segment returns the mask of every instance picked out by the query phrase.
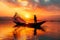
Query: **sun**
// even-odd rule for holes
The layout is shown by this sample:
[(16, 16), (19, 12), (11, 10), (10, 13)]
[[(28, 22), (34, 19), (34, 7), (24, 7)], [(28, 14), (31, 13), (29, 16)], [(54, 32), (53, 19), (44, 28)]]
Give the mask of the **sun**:
[(28, 14), (25, 14), (26, 19), (27, 18), (30, 18), (32, 16)]

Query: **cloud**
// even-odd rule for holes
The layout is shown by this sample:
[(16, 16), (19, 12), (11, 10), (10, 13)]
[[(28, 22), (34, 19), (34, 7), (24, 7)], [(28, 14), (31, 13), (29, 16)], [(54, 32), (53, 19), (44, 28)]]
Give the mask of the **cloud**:
[[(60, 5), (60, 0), (30, 0), (33, 1), (35, 4), (35, 2), (41, 5), (50, 5), (54, 4), (55, 6), (55, 4)], [(0, 0), (1, 1), (12, 3), (18, 3), (17, 0)]]
[(53, 5), (51, 4), (60, 6), (60, 0), (33, 0), (38, 3), (42, 6), (42, 5), (46, 6), (47, 5)]
[(7, 2), (12, 2), (13, 3), (17, 1), (15, 0), (0, 0), (0, 1)]
[(51, 3), (54, 4), (59, 4), (60, 6), (60, 0), (51, 0)]

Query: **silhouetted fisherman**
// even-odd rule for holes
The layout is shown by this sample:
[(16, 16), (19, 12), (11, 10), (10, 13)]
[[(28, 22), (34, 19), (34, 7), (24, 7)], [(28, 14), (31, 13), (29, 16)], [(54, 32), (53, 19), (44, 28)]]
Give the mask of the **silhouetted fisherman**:
[(34, 30), (34, 35), (36, 35), (36, 30), (37, 24), (36, 26), (37, 22), (36, 15), (34, 15), (34, 22), (35, 26), (34, 24), (35, 29)]
[(40, 30), (45, 31), (41, 26), (44, 22), (45, 24), (45, 21), (43, 21), (39, 23), (37, 23), (37, 19), (35, 14), (34, 17), (34, 35), (38, 34), (36, 33), (37, 29), (42, 29)]

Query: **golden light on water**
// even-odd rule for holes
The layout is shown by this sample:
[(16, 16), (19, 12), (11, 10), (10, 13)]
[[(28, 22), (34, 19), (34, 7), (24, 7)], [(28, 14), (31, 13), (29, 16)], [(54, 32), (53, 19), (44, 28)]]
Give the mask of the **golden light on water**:
[[(17, 40), (27, 40), (27, 38), (31, 38), (32, 39), (34, 36), (33, 34), (34, 34), (34, 28), (30, 28), (26, 26), (26, 27), (25, 26), (19, 26), (19, 28), (15, 31), (17, 36)], [(45, 25), (47, 26), (47, 29), (45, 29), (46, 32), (43, 32), (42, 30), (37, 30), (37, 36), (40, 36), (45, 34), (48, 35), (51, 37), (54, 35), (55, 36), (57, 35), (58, 36), (59, 34), (58, 33), (60, 33), (59, 31), (56, 31), (59, 30), (59, 26), (60, 26), (60, 24), (57, 24), (56, 23), (54, 24), (54, 23), (49, 23), (47, 22)], [(10, 38), (13, 38), (13, 32), (14, 32), (14, 29), (17, 29), (12, 26), (16, 24), (8, 23), (8, 24), (5, 24), (3, 25), (3, 24), (2, 25), (0, 24), (0, 38), (2, 40), (5, 39), (6, 40), (6, 38), (9, 38), (10, 35)], [(50, 34), (50, 32), (53, 32)], [(55, 33), (56, 35), (54, 35)], [(53, 35), (50, 35), (53, 34)], [(58, 27), (58, 29), (57, 28)], [(56, 24), (56, 25), (55, 24)], [(18, 26), (17, 27), (18, 27)], [(57, 33), (58, 32), (58, 33)], [(49, 33), (49, 34), (48, 34)], [(7, 40), (8, 40), (8, 39)]]
[[(17, 34), (18, 40), (23, 40), (32, 39), (34, 36), (34, 28), (24, 27), (21, 26), (17, 31)], [(42, 30), (37, 30), (37, 35), (40, 35), (44, 33), (45, 32), (40, 31)]]

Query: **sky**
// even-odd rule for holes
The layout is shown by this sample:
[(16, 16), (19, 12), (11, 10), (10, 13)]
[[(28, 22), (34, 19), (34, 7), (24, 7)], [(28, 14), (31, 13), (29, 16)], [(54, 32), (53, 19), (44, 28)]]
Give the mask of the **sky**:
[(48, 4), (49, 5), (54, 4), (52, 5), (56, 4), (60, 5), (60, 0), (34, 0), (37, 2), (41, 4), (47, 5)]
[[(40, 17), (45, 18), (55, 16), (56, 17), (60, 17), (60, 7), (59, 9), (60, 5), (60, 0), (0, 0), (0, 17), (13, 17), (16, 12), (17, 12), (19, 16), (24, 17), (22, 18), (30, 16), (31, 19), (35, 13), (36, 14), (38, 18), (42, 18)], [(26, 16), (27, 15), (29, 16)]]

